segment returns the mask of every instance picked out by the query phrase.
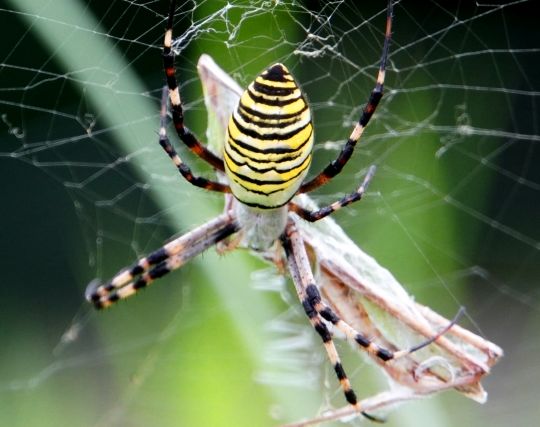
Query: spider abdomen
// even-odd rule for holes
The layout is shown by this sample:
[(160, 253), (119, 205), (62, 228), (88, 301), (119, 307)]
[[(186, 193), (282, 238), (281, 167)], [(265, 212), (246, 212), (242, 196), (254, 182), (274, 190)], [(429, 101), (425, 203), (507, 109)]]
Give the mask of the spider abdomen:
[(262, 209), (273, 209), (285, 205), (295, 194), (307, 173), (310, 164), (313, 144), (313, 129), (310, 110), (300, 89), (286, 67), (276, 63), (263, 72), (251, 83), (243, 94), (229, 122), (224, 150), (224, 161), (232, 192), (239, 201), (247, 205)]

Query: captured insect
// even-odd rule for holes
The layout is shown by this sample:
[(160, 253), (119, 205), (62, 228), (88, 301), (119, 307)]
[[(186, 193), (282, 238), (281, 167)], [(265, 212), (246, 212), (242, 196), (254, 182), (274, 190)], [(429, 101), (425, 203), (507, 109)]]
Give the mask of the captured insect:
[[(223, 135), (213, 135), (222, 142), (205, 145), (184, 125), (184, 115), (174, 63), (173, 26), (176, 2), (171, 0), (164, 41), (163, 61), (167, 83), (162, 95), (159, 143), (183, 177), (194, 186), (226, 194), (225, 212), (216, 218), (169, 242), (104, 283), (91, 282), (86, 293), (87, 299), (98, 309), (106, 308), (136, 293), (212, 246), (218, 245), (225, 250), (241, 247), (247, 248), (267, 259), (284, 259), (302, 306), (311, 324), (321, 339), (348, 405), (343, 410), (312, 420), (317, 422), (350, 414), (361, 414), (372, 420), (380, 420), (367, 412), (393, 402), (406, 400), (452, 387), (479, 401), (486, 399), (479, 381), (502, 354), (498, 347), (456, 325), (456, 319), (449, 321), (415, 302), (402, 291), (397, 290), (385, 274), (380, 288), (358, 275), (358, 265), (372, 264), (372, 260), (361, 260), (358, 250), (328, 217), (337, 210), (361, 199), (375, 172), (375, 167), (371, 166), (357, 190), (326, 207), (318, 208), (304, 195), (323, 185), (339, 174), (348, 161), (382, 97), (391, 36), (393, 3), (388, 1), (384, 43), (376, 83), (358, 121), (336, 159), (311, 179), (306, 178), (311, 161), (314, 138), (310, 108), (295, 80), (285, 65), (278, 63), (266, 68), (243, 92), (205, 55), (198, 66), (205, 83), (213, 79), (214, 94), (204, 98), (208, 106), (224, 116)], [(386, 394), (368, 402), (359, 401), (350, 383), (333, 340), (333, 329), (339, 331), (353, 344), (371, 356), (397, 381), (407, 387), (407, 393)], [(211, 180), (195, 175), (174, 149), (166, 133), (167, 105), (169, 99), (175, 131), (186, 146), (216, 170), (219, 179)], [(416, 344), (401, 346), (372, 320), (370, 304), (377, 306), (414, 333)], [(216, 87), (229, 92), (229, 99), (221, 102), (215, 93)], [(419, 361), (412, 356), (433, 347), (432, 353)], [(223, 114), (223, 104), (239, 99), (227, 115)], [(363, 301), (352, 300), (354, 292), (362, 295)], [(318, 274), (316, 279), (311, 263), (318, 263)], [(376, 272), (387, 271), (375, 264), (370, 267)], [(442, 363), (441, 351), (450, 354)], [(211, 145), (219, 148), (218, 154), (210, 149)]]

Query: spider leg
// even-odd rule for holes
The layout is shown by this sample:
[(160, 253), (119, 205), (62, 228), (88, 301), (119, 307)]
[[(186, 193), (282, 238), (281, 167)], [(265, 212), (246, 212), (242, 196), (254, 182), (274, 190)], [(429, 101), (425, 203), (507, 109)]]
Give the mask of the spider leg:
[(160, 120), (159, 143), (170, 158), (182, 176), (193, 185), (207, 190), (226, 193), (230, 192), (230, 187), (227, 185), (194, 175), (188, 165), (183, 162), (170, 142), (166, 132), (167, 104), (168, 94), (168, 90), (166, 86), (163, 88), (161, 101)]
[(175, 74), (176, 72), (174, 64), (175, 55), (172, 49), (172, 39), (173, 25), (176, 2), (175, 0), (171, 0), (164, 41), (163, 54), (163, 62), (171, 104), (173, 122), (177, 133), (180, 138), (192, 152), (213, 166), (216, 170), (224, 171), (224, 165), (222, 160), (203, 145), (184, 124), (184, 118), (182, 104), (178, 85)]
[(323, 302), (318, 289), (312, 287), (311, 292), (312, 302), (317, 312), (326, 320), (331, 323), (346, 335), (349, 340), (358, 344), (360, 348), (375, 356), (385, 362), (392, 360), (396, 360), (409, 355), (431, 344), (444, 335), (455, 325), (465, 310), (461, 307), (453, 320), (448, 323), (444, 328), (432, 336), (418, 344), (408, 349), (393, 351), (381, 347), (370, 340), (370, 339), (356, 331), (353, 327), (343, 320), (328, 306)]
[(347, 402), (364, 415), (371, 419), (378, 420), (367, 413), (362, 412), (356, 395), (351, 386), (350, 382), (342, 365), (338, 352), (332, 339), (332, 335), (313, 303), (312, 293), (311, 289), (316, 287), (314, 279), (302, 239), (297, 230), (293, 221), (289, 220), (285, 231), (281, 237), (281, 241), (284, 248), (290, 273), (295, 286), (296, 291), (312, 326), (320, 336), (322, 340), (329, 359), (332, 364), (337, 377), (339, 381)]
[(315, 222), (352, 203), (361, 200), (361, 199), (371, 180), (376, 170), (376, 166), (371, 166), (362, 183), (356, 191), (329, 205), (314, 211), (309, 210), (302, 207), (293, 202), (289, 202), (289, 209), (294, 212), (302, 218), (310, 222)]
[(159, 278), (180, 267), (194, 257), (223, 239), (238, 231), (238, 226), (231, 213), (227, 212), (166, 244), (146, 257), (141, 258), (131, 267), (121, 271), (108, 282), (104, 284), (91, 282), (87, 288), (86, 293), (87, 300), (93, 303), (95, 307), (99, 309), (108, 307), (119, 300), (129, 297)]
[(383, 95), (383, 89), (384, 85), (386, 64), (391, 36), (392, 19), (393, 7), (392, 0), (388, 0), (385, 39), (376, 84), (370, 95), (368, 102), (365, 106), (358, 121), (343, 148), (336, 159), (329, 164), (325, 169), (309, 181), (302, 184), (297, 193), (307, 193), (323, 185), (339, 174), (352, 155), (357, 142), (360, 140), (364, 130), (376, 109)]
[[(332, 324), (346, 335), (349, 341), (357, 343), (360, 348), (375, 356), (385, 362), (398, 359), (411, 354), (431, 344), (447, 332), (455, 324), (464, 310), (460, 309), (456, 316), (445, 328), (419, 344), (404, 350), (392, 351), (379, 346), (357, 331), (345, 321), (338, 316), (322, 299), (315, 282), (303, 241), (293, 221), (290, 220), (284, 233), (281, 238), (282, 243), (286, 253), (289, 269), (298, 294), (305, 310), (313, 326), (322, 338), (347, 400), (355, 409), (360, 410), (356, 397), (343, 370), (329, 331), (322, 319)], [(372, 415), (361, 413), (372, 420)]]

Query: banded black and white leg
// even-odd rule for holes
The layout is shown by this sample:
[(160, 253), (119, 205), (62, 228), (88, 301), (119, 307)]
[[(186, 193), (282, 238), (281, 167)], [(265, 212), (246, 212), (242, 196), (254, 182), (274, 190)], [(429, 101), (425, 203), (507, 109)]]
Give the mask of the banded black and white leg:
[(286, 229), (281, 238), (282, 245), (285, 251), (288, 267), (297, 293), (306, 314), (311, 324), (322, 340), (329, 359), (332, 364), (337, 377), (339, 381), (347, 402), (355, 408), (355, 410), (361, 411), (357, 397), (352, 387), (341, 362), (340, 358), (332, 338), (332, 334), (316, 309), (311, 294), (313, 286), (316, 287), (311, 269), (301, 268), (305, 263), (309, 263), (303, 242), (296, 229), (294, 222), (289, 220)]
[[(332, 324), (338, 329), (344, 333), (350, 342), (354, 342), (363, 350), (375, 356), (385, 362), (398, 359), (411, 354), (431, 344), (447, 332), (455, 324), (462, 313), (462, 308), (456, 316), (445, 328), (426, 340), (408, 349), (393, 351), (381, 347), (357, 331), (350, 325), (339, 317), (322, 299), (315, 282), (303, 241), (293, 220), (289, 220), (287, 227), (281, 239), (286, 255), (288, 265), (296, 290), (308, 317), (311, 323), (321, 337), (347, 400), (356, 410), (361, 411), (355, 394), (346, 375), (332, 340), (330, 331), (322, 319)], [(368, 414), (362, 412), (363, 415), (373, 420), (379, 420)]]
[(184, 124), (184, 114), (178, 85), (176, 77), (176, 72), (174, 63), (175, 59), (175, 55), (172, 49), (173, 27), (176, 4), (176, 0), (171, 0), (164, 40), (163, 53), (163, 63), (171, 104), (172, 119), (178, 136), (191, 151), (211, 165), (216, 169), (223, 172), (224, 166), (223, 160), (217, 156), (204, 146)]
[(391, 37), (393, 6), (392, 0), (388, 0), (385, 36), (384, 44), (377, 77), (376, 84), (370, 95), (367, 103), (363, 109), (359, 119), (355, 126), (346, 143), (336, 159), (323, 169), (324, 170), (310, 180), (302, 184), (297, 193), (308, 193), (330, 181), (335, 176), (340, 173), (345, 165), (350, 159), (354, 151), (355, 146), (360, 139), (365, 129), (376, 109), (383, 95), (387, 59)]
[(302, 218), (310, 222), (315, 222), (354, 202), (361, 200), (363, 195), (367, 188), (376, 170), (376, 166), (371, 166), (368, 170), (368, 172), (364, 178), (362, 183), (355, 192), (352, 193), (345, 196), (339, 200), (331, 204), (314, 211), (304, 208), (293, 202), (289, 202), (289, 209), (294, 212)]
[(91, 282), (87, 288), (86, 293), (86, 299), (99, 309), (108, 307), (120, 300), (135, 294), (141, 289), (146, 287), (155, 280), (179, 268), (191, 259), (227, 237), (238, 231), (239, 227), (233, 217), (232, 211), (228, 211), (214, 219), (179, 237), (169, 242), (159, 249), (140, 259), (130, 267), (117, 273), (110, 281), (104, 284)]
[(230, 187), (227, 185), (198, 176), (193, 175), (192, 171), (186, 163), (184, 163), (170, 142), (166, 131), (167, 113), (168, 88), (164, 87), (162, 91), (160, 117), (159, 143), (180, 173), (188, 182), (195, 186), (211, 191), (226, 193), (230, 193)]

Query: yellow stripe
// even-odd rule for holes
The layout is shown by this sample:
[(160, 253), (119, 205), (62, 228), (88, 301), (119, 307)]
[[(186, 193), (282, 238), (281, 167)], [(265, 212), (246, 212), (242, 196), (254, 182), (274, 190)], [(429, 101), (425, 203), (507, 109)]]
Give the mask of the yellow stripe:
[(224, 157), (228, 169), (232, 172), (248, 176), (253, 179), (276, 181), (281, 178), (285, 181), (278, 184), (263, 184), (253, 183), (242, 179), (236, 176), (229, 175), (229, 177), (246, 189), (261, 192), (268, 194), (278, 190), (283, 190), (288, 188), (292, 185), (290, 180), (297, 175), (299, 175), (309, 167), (311, 160), (311, 156), (308, 156), (300, 166), (286, 173), (281, 174), (277, 174), (274, 172), (270, 172), (266, 174), (255, 174), (252, 170), (245, 166), (239, 167), (230, 161), (226, 153)]
[(265, 162), (258, 161), (259, 159), (252, 159), (246, 156), (252, 153), (240, 153), (228, 148), (224, 152), (230, 159), (238, 164), (245, 164), (249, 167), (255, 170), (260, 169), (258, 170), (272, 168), (284, 171), (289, 170), (296, 167), (303, 162), (306, 157), (310, 155), (311, 147), (310, 141), (308, 141), (305, 148), (297, 153), (293, 153), (293, 157), (289, 154), (284, 155), (272, 154), (277, 158), (272, 160), (264, 158)]
[[(302, 120), (307, 120), (307, 116), (311, 120), (310, 112), (307, 108), (303, 113), (287, 118), (263, 118), (254, 115), (250, 113), (246, 110), (242, 108), (242, 114), (247, 117), (244, 120), (239, 114), (238, 110), (233, 113), (237, 121), (241, 121), (245, 124), (248, 124), (256, 126), (259, 128), (260, 124), (271, 125), (282, 124), (289, 125)], [(249, 119), (249, 122), (245, 121)]]
[[(259, 150), (278, 148), (284, 148), (296, 150), (306, 141), (312, 132), (312, 127), (311, 123), (288, 139), (260, 140), (243, 134), (237, 127), (232, 119), (229, 123), (228, 132), (229, 136), (234, 139), (249, 145)], [(273, 153), (250, 153), (250, 158), (259, 158), (264, 160), (268, 156), (272, 157)], [(264, 128), (258, 128), (259, 132), (262, 134), (268, 134)], [(229, 140), (230, 143), (241, 150), (241, 148)]]
[[(238, 123), (245, 128), (258, 132), (259, 134), (266, 135), (274, 133), (280, 133), (284, 134), (292, 132), (296, 129), (299, 129), (309, 123), (311, 119), (309, 110), (305, 110), (304, 112), (287, 120), (271, 119), (259, 119), (248, 113), (244, 113), (247, 117), (246, 121), (236, 110), (233, 114)], [(266, 125), (272, 125), (283, 124), (283, 127), (272, 127), (260, 126), (259, 123), (263, 123)]]
[(249, 87), (251, 91), (255, 96), (260, 97), (271, 102), (272, 101), (279, 101), (284, 102), (298, 98), (301, 96), (301, 92), (299, 88), (296, 88), (292, 93), (287, 95), (277, 94), (268, 94), (261, 92), (256, 89), (252, 83)]
[(247, 165), (238, 165), (234, 163), (227, 152), (224, 153), (224, 158), (227, 163), (228, 169), (234, 173), (244, 175), (252, 179), (260, 181), (283, 181), (288, 182), (298, 174), (300, 170), (304, 169), (307, 162), (311, 160), (309, 155), (299, 159), (293, 167), (279, 171), (271, 170), (263, 173), (255, 171)]
[(257, 111), (264, 114), (296, 114), (300, 112), (305, 106), (305, 101), (301, 98), (296, 101), (284, 106), (274, 106), (258, 103), (252, 100), (247, 91), (245, 91), (240, 100), (241, 104), (246, 107)]
[[(298, 88), (297, 84), (293, 80), (289, 80), (285, 82), (281, 82), (270, 80), (265, 79), (263, 75), (259, 75), (255, 80), (257, 82), (264, 85), (277, 88), (289, 88), (291, 89)], [(285, 76), (286, 78), (289, 76)]]

